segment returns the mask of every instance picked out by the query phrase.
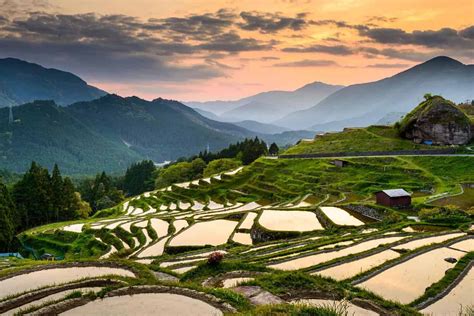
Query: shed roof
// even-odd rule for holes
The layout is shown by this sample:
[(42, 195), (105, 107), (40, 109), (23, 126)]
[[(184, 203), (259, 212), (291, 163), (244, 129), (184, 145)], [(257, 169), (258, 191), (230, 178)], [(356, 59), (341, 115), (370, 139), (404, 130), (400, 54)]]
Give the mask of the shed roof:
[(403, 189), (390, 189), (388, 190), (383, 190), (379, 192), (383, 192), (390, 197), (399, 197), (410, 196), (412, 195)]

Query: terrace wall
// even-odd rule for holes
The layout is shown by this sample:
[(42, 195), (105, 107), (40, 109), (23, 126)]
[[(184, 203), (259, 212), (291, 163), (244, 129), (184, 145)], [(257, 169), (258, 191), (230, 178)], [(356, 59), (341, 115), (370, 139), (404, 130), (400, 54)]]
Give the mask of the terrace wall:
[(421, 150), (410, 150), (388, 151), (379, 151), (357, 152), (340, 152), (328, 153), (300, 154), (296, 154), (278, 155), (279, 158), (291, 159), (312, 158), (320, 158), (343, 157), (347, 157), (384, 156), (388, 156), (415, 155), (439, 155), (456, 154), (456, 148), (447, 148), (445, 149)]

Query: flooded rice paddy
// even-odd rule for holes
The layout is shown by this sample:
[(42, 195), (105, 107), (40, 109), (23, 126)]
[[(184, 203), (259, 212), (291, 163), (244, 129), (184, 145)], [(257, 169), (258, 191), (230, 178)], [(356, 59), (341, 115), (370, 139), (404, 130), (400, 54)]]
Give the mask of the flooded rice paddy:
[(162, 237), (167, 235), (168, 233), (169, 223), (163, 220), (156, 218), (152, 218), (150, 221), (151, 226), (155, 231), (159, 237)]
[(459, 315), (461, 307), (466, 307), (474, 305), (474, 269), (472, 266), (467, 275), (462, 279), (460, 283), (455, 286), (447, 295), (443, 297), (439, 300), (419, 312), (429, 315)]
[(53, 294), (45, 297), (23, 305), (17, 308), (12, 309), (2, 314), (2, 315), (7, 316), (12, 316), (20, 312), (20, 311), (24, 311), (35, 306), (40, 306), (57, 301), (61, 300), (72, 293), (76, 292), (80, 292), (84, 294), (91, 292), (98, 292), (103, 288), (99, 287), (88, 287), (86, 288), (80, 288), (68, 290)]
[(78, 233), (82, 232), (82, 227), (83, 229), (84, 224), (74, 224), (70, 225), (63, 227), (63, 230), (66, 231)]
[(469, 238), (471, 239), (464, 240), (453, 244), (449, 247), (454, 249), (463, 251), (468, 252), (474, 251), (474, 238)]
[(42, 270), (16, 276), (0, 281), (0, 298), (10, 295), (36, 289), (42, 287), (65, 283), (84, 278), (89, 278), (107, 275), (115, 275), (133, 277), (134, 275), (131, 271), (119, 268), (99, 267), (70, 267), (68, 268), (57, 268)]
[(264, 210), (261, 215), (259, 219), (259, 223), (265, 228), (269, 230), (276, 231), (295, 231), (304, 232), (318, 230), (323, 230), (322, 226), (318, 220), (315, 213), (308, 211), (284, 211), (268, 210)]
[(458, 260), (466, 253), (458, 251), (442, 247), (444, 248), (438, 248), (417, 256), (407, 261), (390, 268), (359, 284), (358, 286), (371, 291), (387, 299), (397, 301), (403, 304), (408, 304), (423, 294), (426, 288), (443, 277), (446, 271), (454, 266), (454, 264), (446, 262), (444, 258), (452, 257)]
[(251, 229), (257, 216), (258, 216), (257, 213), (252, 212), (248, 212), (243, 221), (239, 227), (239, 229)]
[(235, 233), (232, 239), (234, 241), (240, 244), (247, 245), (252, 245), (252, 239), (249, 233)]
[(322, 270), (314, 273), (315, 274), (321, 275), (326, 277), (330, 277), (338, 281), (348, 279), (353, 277), (360, 273), (367, 271), (382, 264), (387, 261), (394, 259), (400, 256), (397, 252), (390, 250), (386, 250), (379, 253), (370, 256), (346, 263)]
[(192, 315), (222, 315), (221, 311), (207, 303), (200, 300), (177, 294), (157, 293), (148, 293), (144, 294), (137, 294), (130, 296), (121, 296), (109, 297), (102, 299), (98, 299), (85, 305), (72, 309), (61, 314), (62, 315), (76, 315), (80, 316), (87, 315), (109, 315), (113, 316), (120, 315), (167, 315), (171, 316)]
[(187, 229), (181, 232), (172, 239), (169, 245), (172, 246), (198, 246), (211, 245), (215, 246), (226, 243), (232, 233), (238, 224), (236, 221), (222, 220), (213, 220), (215, 221), (200, 222), (193, 225)]
[(387, 244), (395, 242), (400, 240), (404, 237), (388, 237), (386, 238), (382, 238), (365, 241), (353, 246), (329, 252), (315, 254), (271, 265), (269, 267), (282, 270), (296, 270), (306, 268), (335, 259), (362, 252), (375, 248), (383, 244)]
[(364, 225), (364, 223), (346, 211), (340, 208), (336, 207), (320, 207), (321, 210), (334, 224), (342, 226), (360, 226)]
[(166, 237), (154, 244), (143, 250), (138, 256), (139, 258), (148, 257), (160, 256), (163, 254), (166, 242), (168, 241), (169, 237)]
[(440, 243), (454, 238), (460, 237), (466, 235), (463, 233), (452, 233), (452, 234), (423, 238), (415, 240), (393, 247), (393, 249), (397, 249), (398, 250), (402, 249), (411, 250), (432, 244), (436, 243)]

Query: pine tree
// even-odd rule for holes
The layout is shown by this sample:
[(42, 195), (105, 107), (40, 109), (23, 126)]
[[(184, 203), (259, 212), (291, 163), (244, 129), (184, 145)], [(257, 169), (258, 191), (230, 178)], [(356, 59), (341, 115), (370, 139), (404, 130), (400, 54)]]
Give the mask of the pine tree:
[(20, 228), (24, 229), (52, 222), (54, 218), (54, 213), (52, 205), (52, 198), (51, 181), (48, 170), (43, 168), (34, 162), (33, 161), (28, 172), (24, 174), (23, 178), (15, 184), (13, 191), (13, 196), (20, 218)]
[(124, 179), (123, 187), (128, 194), (129, 195), (136, 195), (148, 191), (152, 190), (154, 187), (153, 175), (156, 169), (154, 164), (151, 160), (146, 160), (138, 163), (132, 164), (127, 170)]
[(279, 151), (279, 148), (276, 143), (272, 143), (270, 146), (269, 150), (269, 154), (273, 156), (278, 155)]
[(54, 220), (59, 222), (60, 216), (60, 212), (66, 205), (65, 200), (66, 198), (63, 194), (63, 185), (64, 187), (63, 180), (59, 168), (57, 164), (55, 164), (53, 170), (51, 178), (52, 201), (52, 206), (54, 214)]
[(10, 197), (10, 195), (5, 185), (0, 182), (0, 252), (10, 251), (11, 247), (15, 234), (15, 225), (14, 221), (15, 211), (14, 205)]
[(63, 185), (61, 189), (62, 200), (60, 214), (60, 220), (65, 221), (75, 219), (78, 217), (77, 211), (79, 210), (80, 206), (76, 196), (76, 191), (74, 186), (70, 178), (66, 177), (64, 180)]

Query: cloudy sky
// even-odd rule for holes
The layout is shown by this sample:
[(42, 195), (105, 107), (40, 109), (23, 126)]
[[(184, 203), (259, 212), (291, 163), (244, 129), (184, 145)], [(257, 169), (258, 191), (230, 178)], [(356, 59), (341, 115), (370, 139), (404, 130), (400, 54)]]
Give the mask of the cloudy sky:
[(235, 99), (263, 91), (276, 89), (291, 90), (313, 81), (347, 85), (375, 80), (392, 75), (418, 63), (439, 55), (447, 55), (466, 63), (474, 63), (474, 1), (467, 0), (212, 0), (0, 0), (0, 57), (14, 57), (73, 72), (92, 84), (108, 91), (124, 95), (136, 95), (149, 99), (159, 96), (181, 100)]

